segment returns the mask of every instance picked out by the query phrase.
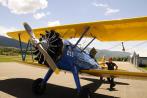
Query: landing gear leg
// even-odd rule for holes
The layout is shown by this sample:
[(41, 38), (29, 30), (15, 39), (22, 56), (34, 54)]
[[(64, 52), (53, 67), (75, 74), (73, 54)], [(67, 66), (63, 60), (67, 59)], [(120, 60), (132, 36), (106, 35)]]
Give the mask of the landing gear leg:
[(72, 71), (73, 73), (74, 79), (76, 84), (78, 95), (79, 98), (92, 98), (92, 95), (89, 89), (87, 88), (81, 88), (79, 77), (78, 72), (76, 67), (74, 67)]
[(48, 80), (52, 74), (53, 73), (52, 69), (49, 69), (44, 78), (45, 79), (40, 78), (36, 79), (33, 83), (32, 85), (32, 89), (33, 93), (37, 95), (41, 95), (45, 92), (46, 88), (46, 85)]

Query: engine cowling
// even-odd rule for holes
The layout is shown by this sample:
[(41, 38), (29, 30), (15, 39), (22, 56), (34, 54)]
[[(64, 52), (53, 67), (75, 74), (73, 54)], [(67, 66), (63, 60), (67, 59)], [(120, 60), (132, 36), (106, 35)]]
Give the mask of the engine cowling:
[[(41, 34), (40, 35), (40, 39), (39, 37), (40, 45), (41, 43), (43, 47), (51, 57), (55, 63), (61, 58), (63, 47), (63, 42), (61, 38), (59, 33), (53, 30), (49, 30), (51, 31), (45, 31), (45, 35)], [(35, 60), (37, 60), (39, 64), (43, 64), (48, 65), (43, 55), (44, 54), (40, 54), (42, 53), (35, 47), (34, 55), (36, 55)]]

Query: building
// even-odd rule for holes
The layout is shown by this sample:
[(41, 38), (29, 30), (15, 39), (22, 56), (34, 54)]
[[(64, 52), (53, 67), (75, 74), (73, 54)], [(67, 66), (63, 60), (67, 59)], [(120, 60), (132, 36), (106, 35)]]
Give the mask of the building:
[(137, 55), (135, 51), (133, 54), (133, 55), (130, 56), (130, 62), (136, 66), (147, 66), (147, 57), (140, 57), (138, 53)]

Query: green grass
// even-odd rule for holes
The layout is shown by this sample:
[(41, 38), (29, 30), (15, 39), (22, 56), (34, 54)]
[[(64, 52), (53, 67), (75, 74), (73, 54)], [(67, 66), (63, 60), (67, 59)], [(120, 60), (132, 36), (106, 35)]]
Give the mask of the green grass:
[[(10, 62), (17, 61), (21, 61), (21, 55), (17, 56), (12, 56), (0, 55), (0, 62)], [(32, 60), (31, 57), (32, 56), (27, 56), (26, 59), (26, 61), (28, 61)]]
[(19, 59), (21, 58), (18, 56), (12, 56), (0, 55), (0, 62), (12, 62)]
[(11, 58), (1, 58), (0, 56), (0, 62), (10, 62), (14, 60)]
[(147, 70), (147, 67), (141, 67), (146, 70)]

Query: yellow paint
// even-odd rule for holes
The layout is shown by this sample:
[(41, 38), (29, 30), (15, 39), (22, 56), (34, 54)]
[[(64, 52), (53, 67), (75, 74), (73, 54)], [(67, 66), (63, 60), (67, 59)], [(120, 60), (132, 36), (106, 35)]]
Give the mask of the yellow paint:
[(57, 74), (59, 74), (60, 71), (57, 67), (54, 72)]
[(139, 72), (130, 72), (126, 71), (112, 70), (82, 70), (79, 72), (85, 73), (96, 76), (111, 77), (109, 76), (124, 78), (139, 79), (147, 79), (147, 73)]
[(106, 69), (107, 67), (106, 68), (105, 63), (106, 61), (105, 56), (103, 56), (100, 61), (99, 63), (102, 68), (102, 69)]
[[(51, 27), (48, 27), (33, 29), (34, 35), (35, 33), (36, 38), (39, 38), (40, 34), (44, 34), (45, 32), (45, 30), (55, 30), (60, 33), (61, 37), (62, 37), (65, 39), (69, 39), (73, 37), (75, 37), (79, 38), (83, 32), (86, 27), (90, 27), (89, 31), (86, 33), (85, 37), (91, 37), (91, 34), (97, 38), (98, 40), (103, 41), (125, 41), (142, 40), (147, 40), (147, 17), (141, 17), (137, 18), (133, 18), (127, 19), (116, 20), (102, 21), (92, 22), (84, 23), (74, 24)], [(21, 36), (21, 40), (24, 42), (26, 42), (30, 39), (28, 33), (27, 35), (26, 31), (22, 30), (23, 31), (19, 31), (11, 32), (7, 33), (7, 35), (14, 39), (18, 40), (18, 34), (22, 35)]]

